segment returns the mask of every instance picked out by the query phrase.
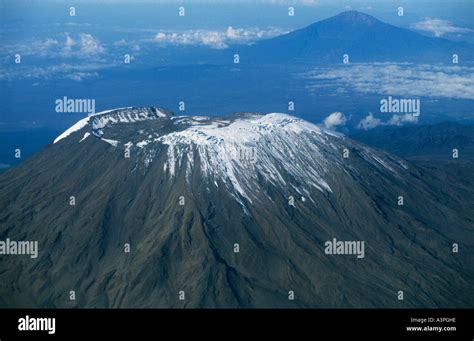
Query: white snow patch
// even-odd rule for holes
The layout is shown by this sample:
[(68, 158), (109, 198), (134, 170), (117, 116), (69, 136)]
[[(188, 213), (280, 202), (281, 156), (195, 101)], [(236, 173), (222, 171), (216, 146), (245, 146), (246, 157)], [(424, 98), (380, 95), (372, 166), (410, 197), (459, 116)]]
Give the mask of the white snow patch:
[(90, 116), (83, 119), (82, 119), (69, 128), (61, 134), (54, 140), (53, 144), (55, 144), (61, 140), (67, 137), (71, 134), (82, 129), (88, 125), (89, 121), (89, 120), (91, 116)]
[(152, 141), (148, 140), (144, 140), (142, 141), (141, 141), (137, 143), (136, 144), (137, 147), (142, 148), (149, 144)]
[(101, 140), (112, 145), (112, 146), (117, 147), (120, 142), (118, 141), (109, 139), (101, 138)]
[(88, 137), (90, 136), (90, 133), (88, 132), (86, 132), (83, 136), (81, 140), (80, 139), (79, 143), (83, 141)]

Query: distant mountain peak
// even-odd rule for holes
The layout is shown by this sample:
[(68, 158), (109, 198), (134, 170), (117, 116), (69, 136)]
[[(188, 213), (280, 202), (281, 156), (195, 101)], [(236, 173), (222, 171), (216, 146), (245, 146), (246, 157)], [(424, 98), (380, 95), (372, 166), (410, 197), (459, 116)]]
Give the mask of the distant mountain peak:
[(273, 62), (300, 62), (318, 64), (339, 64), (343, 54), (349, 54), (352, 62), (388, 62), (443, 63), (449, 62), (450, 51), (458, 51), (468, 60), (472, 60), (472, 44), (451, 41), (438, 38), (428, 37), (411, 30), (384, 22), (368, 14), (352, 10), (343, 12), (286, 34), (258, 42), (248, 48), (246, 60), (264, 63)]

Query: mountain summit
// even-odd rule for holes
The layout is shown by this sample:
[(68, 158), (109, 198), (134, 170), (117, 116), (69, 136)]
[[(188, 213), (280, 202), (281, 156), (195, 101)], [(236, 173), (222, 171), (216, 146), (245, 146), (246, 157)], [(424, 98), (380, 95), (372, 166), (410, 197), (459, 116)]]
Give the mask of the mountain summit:
[(326, 20), (341, 23), (357, 25), (362, 25), (371, 26), (377, 23), (381, 22), (369, 14), (367, 14), (354, 10), (348, 10)]
[[(471, 247), (473, 228), (468, 206), (456, 185), (444, 186), (445, 181), (396, 157), (367, 147), (341, 135), (287, 114), (273, 113), (267, 114), (241, 113), (226, 117), (176, 116), (161, 108), (132, 107), (103, 112), (82, 120), (62, 134), (52, 145), (19, 166), (0, 175), (0, 238), (11, 240), (32, 240), (38, 242), (38, 258), (0, 255), (0, 306), (7, 307), (367, 307), (455, 307), (472, 306), (472, 268), (452, 255), (451, 244), (455, 240), (463, 250)], [(76, 301), (67, 300), (71, 290), (75, 291)], [(399, 290), (404, 292), (404, 301), (398, 300)]]
[(363, 31), (373, 29), (378, 29), (380, 25), (384, 25), (384, 23), (372, 16), (367, 14), (352, 10), (343, 12), (337, 15), (312, 24), (301, 30), (305, 31), (322, 32), (329, 35), (326, 37), (330, 38), (329, 34), (336, 34), (336, 36), (332, 36), (332, 38), (338, 37), (342, 37), (343, 34), (347, 34), (350, 36), (356, 35), (360, 33), (359, 31)]

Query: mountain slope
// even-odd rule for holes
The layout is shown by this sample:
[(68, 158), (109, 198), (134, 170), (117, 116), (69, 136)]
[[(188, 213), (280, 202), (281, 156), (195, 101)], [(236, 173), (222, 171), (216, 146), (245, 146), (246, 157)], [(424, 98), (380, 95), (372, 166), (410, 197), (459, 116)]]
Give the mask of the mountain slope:
[(474, 46), (466, 43), (454, 42), (439, 38), (428, 37), (410, 30), (384, 23), (369, 15), (355, 11), (346, 11), (335, 16), (315, 23), (303, 28), (278, 37), (258, 42), (253, 46), (243, 50), (245, 58), (250, 62), (280, 62), (284, 61), (293, 62), (342, 64), (343, 55), (348, 54), (351, 62), (375, 62), (392, 61), (424, 63), (430, 62), (441, 63), (452, 63), (452, 54), (457, 53), (464, 62), (473, 61)]
[[(473, 258), (468, 251), (473, 247), (473, 190), (456, 184), (445, 185), (442, 179), (388, 154), (377, 152), (346, 137), (285, 114), (238, 114), (223, 118), (174, 116), (161, 108), (125, 108), (97, 114), (78, 123), (52, 145), (19, 166), (0, 175), (0, 239), (39, 240), (39, 255), (37, 259), (20, 256), (0, 256), (0, 306), (5, 307), (464, 307), (474, 305), (472, 294)], [(334, 238), (341, 241), (365, 241), (365, 257), (325, 254), (325, 242)], [(460, 253), (452, 254), (452, 242), (459, 243)], [(397, 206), (398, 195), (404, 195), (404, 206)], [(76, 301), (69, 301), (70, 290), (76, 291)], [(397, 300), (398, 290), (404, 291), (404, 301)], [(70, 195), (76, 198), (75, 206), (70, 206)], [(130, 253), (124, 252), (125, 243), (130, 243)], [(349, 158), (343, 158), (344, 149), (349, 150)], [(295, 299), (289, 300), (289, 291), (294, 291)], [(184, 291), (184, 300), (180, 300), (180, 291)]]

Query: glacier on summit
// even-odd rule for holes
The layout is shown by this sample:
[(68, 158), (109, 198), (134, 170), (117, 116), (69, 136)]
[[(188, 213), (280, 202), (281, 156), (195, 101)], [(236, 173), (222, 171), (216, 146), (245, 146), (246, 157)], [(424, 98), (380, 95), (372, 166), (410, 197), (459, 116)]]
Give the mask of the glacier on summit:
[[(307, 187), (312, 187), (322, 192), (332, 192), (329, 181), (331, 168), (345, 169), (342, 153), (348, 144), (346, 137), (341, 134), (287, 114), (281, 113), (258, 114), (252, 113), (240, 113), (228, 117), (176, 116), (164, 109), (147, 107), (143, 108), (132, 107), (106, 111), (87, 118), (80, 121), (57, 138), (55, 143), (78, 130), (91, 130), (81, 134), (80, 143), (92, 134), (100, 140), (116, 147), (121, 144), (128, 150), (142, 157), (146, 169), (161, 155), (164, 146), (166, 155), (161, 166), (164, 172), (172, 178), (178, 176), (182, 169), (188, 183), (194, 171), (199, 171), (209, 184), (219, 187), (219, 182), (224, 184), (238, 201), (242, 203), (241, 198), (246, 198), (251, 203), (254, 196), (254, 183), (261, 179), (275, 186), (291, 186), (301, 195), (312, 199)], [(404, 167), (401, 161), (377, 154), (368, 148), (361, 148), (360, 154), (377, 167), (381, 166), (395, 173), (397, 168)], [(122, 124), (126, 125), (149, 120), (146, 126), (133, 130), (131, 135), (122, 136), (121, 130), (113, 127)]]

